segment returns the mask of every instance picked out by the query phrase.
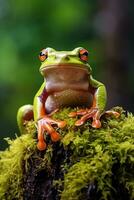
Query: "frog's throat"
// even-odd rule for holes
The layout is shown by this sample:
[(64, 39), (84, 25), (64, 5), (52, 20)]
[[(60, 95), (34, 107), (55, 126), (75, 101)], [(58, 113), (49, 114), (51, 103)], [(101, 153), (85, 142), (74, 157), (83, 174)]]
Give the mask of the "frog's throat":
[(55, 65), (51, 64), (53, 65), (42, 66), (40, 69), (40, 73), (43, 75), (47, 72), (53, 70), (60, 69), (64, 70), (62, 69), (68, 69), (69, 70), (74, 69), (81, 70), (88, 74), (90, 74), (90, 70), (89, 70), (87, 65), (81, 64), (53, 64)]
[(87, 91), (89, 87), (89, 73), (90, 73), (86, 68), (82, 68), (81, 65), (63, 65), (57, 66), (53, 65), (46, 68), (42, 71), (42, 75), (44, 76), (46, 84), (46, 90), (49, 94), (54, 92), (68, 90), (66, 89), (77, 90), (82, 90)]

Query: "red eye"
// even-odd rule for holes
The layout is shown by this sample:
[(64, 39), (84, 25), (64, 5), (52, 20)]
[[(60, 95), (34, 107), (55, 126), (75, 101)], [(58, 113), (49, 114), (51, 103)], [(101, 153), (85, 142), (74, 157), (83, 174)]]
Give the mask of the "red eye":
[(44, 49), (40, 52), (39, 57), (40, 61), (42, 62), (46, 60), (48, 56), (48, 53), (46, 49)]
[(87, 50), (85, 49), (80, 49), (79, 54), (80, 59), (83, 61), (87, 62), (88, 60), (88, 54), (89, 54)]

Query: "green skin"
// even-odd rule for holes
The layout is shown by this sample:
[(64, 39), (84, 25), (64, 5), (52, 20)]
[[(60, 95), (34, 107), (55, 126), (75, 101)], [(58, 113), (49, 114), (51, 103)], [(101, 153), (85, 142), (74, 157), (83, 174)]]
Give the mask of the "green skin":
[(47, 50), (47, 57), (41, 64), (40, 71), (44, 78), (44, 81), (39, 90), (35, 96), (33, 105), (26, 105), (21, 107), (18, 111), (17, 117), (18, 125), (20, 129), (21, 133), (26, 133), (24, 122), (33, 119), (37, 123), (38, 135), (38, 142), (37, 146), (39, 150), (43, 150), (46, 148), (46, 144), (44, 140), (44, 131), (50, 134), (51, 138), (54, 142), (58, 141), (60, 137), (59, 135), (52, 126), (54, 124), (61, 128), (65, 126), (67, 122), (63, 121), (53, 120), (49, 114), (62, 107), (75, 107), (79, 106), (84, 108), (75, 112), (70, 113), (69, 117), (74, 117), (78, 115), (83, 116), (76, 122), (76, 126), (82, 125), (87, 119), (92, 118), (92, 127), (96, 128), (100, 128), (101, 126), (100, 118), (104, 111), (107, 99), (106, 90), (105, 86), (100, 82), (94, 79), (91, 74), (92, 71), (90, 66), (87, 61), (83, 60), (80, 56), (80, 50), (84, 48), (80, 47), (75, 49), (72, 51), (57, 51), (51, 48), (45, 49), (45, 53)]

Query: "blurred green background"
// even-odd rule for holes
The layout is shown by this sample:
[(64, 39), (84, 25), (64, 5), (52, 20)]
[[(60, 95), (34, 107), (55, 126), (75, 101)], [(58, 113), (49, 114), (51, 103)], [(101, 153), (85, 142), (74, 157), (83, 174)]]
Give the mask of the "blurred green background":
[(41, 49), (49, 46), (58, 50), (71, 50), (76, 47), (82, 46), (88, 49), (90, 53), (89, 62), (93, 70), (93, 75), (96, 79), (101, 81), (106, 84), (108, 93), (108, 108), (119, 105), (132, 112), (134, 111), (134, 88), (133, 67), (134, 61), (133, 57), (134, 30), (133, 23), (134, 15), (133, 8), (134, 4), (133, 1), (118, 0), (67, 0), (63, 1), (59, 0), (18, 0), (0, 0), (0, 100), (1, 104), (0, 115), (0, 148), (4, 149), (7, 143), (3, 141), (2, 137), (9, 137), (13, 138), (18, 131), (16, 121), (16, 116), (17, 110), (21, 105), (32, 103), (35, 94), (43, 80), (38, 70), (39, 70), (40, 63), (38, 59), (38, 55)]

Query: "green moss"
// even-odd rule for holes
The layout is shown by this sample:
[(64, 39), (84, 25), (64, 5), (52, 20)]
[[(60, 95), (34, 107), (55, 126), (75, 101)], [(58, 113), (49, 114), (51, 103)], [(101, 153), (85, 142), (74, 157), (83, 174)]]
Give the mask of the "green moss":
[[(35, 141), (33, 138), (33, 134), (29, 134), (18, 137), (14, 140), (10, 140), (8, 137), (6, 140), (8, 142), (9, 146), (9, 148), (2, 152), (0, 152), (0, 198), (2, 200), (22, 199), (22, 188), (23, 170), (26, 170), (28, 167), (27, 162), (26, 162), (31, 155), (32, 155), (35, 150), (36, 144), (35, 146)], [(23, 162), (25, 161), (25, 166), (23, 166)]]
[[(62, 200), (75, 200), (84, 199), (84, 192), (90, 185), (97, 184), (97, 190), (101, 195), (100, 199), (112, 199), (112, 195), (118, 192), (114, 182), (118, 182), (118, 184), (124, 187), (129, 194), (130, 199), (134, 199), (134, 175), (133, 171), (134, 167), (134, 116), (130, 113), (126, 118), (124, 111), (118, 107), (114, 109), (120, 112), (121, 116), (117, 119), (111, 117), (103, 116), (101, 120), (102, 122), (102, 129), (95, 129), (91, 127), (91, 122), (90, 120), (83, 125), (79, 127), (74, 126), (74, 124), (77, 119), (68, 117), (68, 113), (73, 110), (70, 108), (66, 108), (54, 114), (53, 117), (59, 119), (67, 121), (67, 126), (62, 130), (57, 127), (57, 130), (61, 135), (60, 145), (64, 148), (65, 151), (71, 151), (69, 162), (64, 161), (61, 167), (65, 172), (63, 180), (60, 179), (55, 181), (55, 186), (59, 185), (60, 195)], [(28, 128), (28, 132), (32, 132), (32, 134), (23, 135), (12, 141), (8, 139), (7, 141), (10, 145), (8, 149), (0, 153), (1, 160), (0, 161), (0, 199), (21, 199), (23, 195), (23, 188), (22, 184), (23, 178), (23, 173), (27, 171), (29, 167), (27, 160), (36, 152), (36, 140), (34, 139), (33, 122)], [(53, 158), (53, 144), (49, 143), (45, 155), (43, 156), (41, 164), (40, 163), (37, 170), (47, 169), (51, 168), (51, 162)]]
[(113, 188), (112, 184), (113, 166), (118, 162), (117, 175), (119, 172), (119, 184), (121, 184), (127, 189), (131, 199), (134, 199), (134, 175), (133, 171), (134, 163), (134, 117), (132, 114), (128, 114), (128, 117), (125, 117), (125, 112), (120, 108), (118, 107), (114, 109), (121, 112), (121, 116), (117, 119), (111, 117), (109, 118), (103, 117), (102, 122), (103, 125), (101, 129), (96, 129), (92, 128), (90, 122), (88, 122), (83, 126), (77, 128), (73, 126), (68, 132), (66, 129), (66, 133), (62, 140), (65, 149), (72, 149), (73, 151), (72, 155), (70, 158), (72, 163), (71, 167), (69, 166), (67, 172), (64, 177), (64, 189), (61, 193), (61, 200), (70, 199), (68, 200), (82, 199), (82, 190), (87, 187), (91, 184), (97, 181), (98, 190), (102, 192), (102, 199), (108, 199), (111, 195), (112, 191), (114, 192), (117, 188)]

